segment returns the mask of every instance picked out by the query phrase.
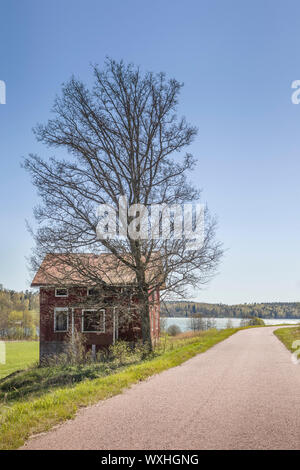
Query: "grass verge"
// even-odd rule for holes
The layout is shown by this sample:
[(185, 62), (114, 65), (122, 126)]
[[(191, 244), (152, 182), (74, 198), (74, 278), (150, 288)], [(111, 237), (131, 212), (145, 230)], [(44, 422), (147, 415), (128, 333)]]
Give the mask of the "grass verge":
[[(274, 331), (274, 333), (278, 338), (286, 347), (289, 351), (294, 352), (295, 352), (295, 348), (292, 347), (294, 342), (298, 340), (300, 340), (300, 328), (299, 326), (297, 327), (285, 328), (281, 328)], [(299, 353), (298, 357), (298, 359), (300, 355)], [(297, 350), (299, 347), (298, 345)]]
[(204, 352), (211, 347), (235, 333), (238, 328), (218, 331), (210, 330), (197, 335), (183, 337), (169, 341), (167, 345), (162, 344), (152, 359), (127, 367), (120, 372), (112, 373), (106, 376), (91, 380), (86, 380), (71, 387), (59, 388), (52, 392), (46, 393), (40, 397), (29, 400), (20, 400), (7, 408), (0, 416), (0, 450), (15, 449), (21, 446), (30, 435), (49, 430), (53, 426), (67, 419), (73, 418), (79, 408), (90, 405), (118, 394), (132, 385), (162, 371), (179, 365), (198, 354)]

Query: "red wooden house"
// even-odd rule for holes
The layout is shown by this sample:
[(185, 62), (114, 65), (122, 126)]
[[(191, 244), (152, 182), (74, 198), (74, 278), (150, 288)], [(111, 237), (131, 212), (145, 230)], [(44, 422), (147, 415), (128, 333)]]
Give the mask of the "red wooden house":
[[(66, 346), (67, 338), (77, 330), (85, 335), (87, 347), (95, 351), (115, 343), (116, 340), (136, 341), (141, 338), (141, 324), (137, 299), (132, 275), (128, 273), (128, 269), (123, 270), (121, 277), (119, 273), (112, 272), (110, 263), (108, 262), (110, 255), (74, 255), (82, 258), (97, 270), (101, 271), (101, 278), (104, 282), (100, 297), (97, 284), (84, 282), (84, 275), (77, 273), (76, 269), (63, 266), (62, 255), (47, 255), (43, 261), (32, 282), (31, 287), (39, 287), (40, 291), (40, 359), (51, 354), (59, 354), (63, 352)], [(150, 319), (151, 336), (154, 341), (159, 338), (160, 324), (160, 292), (158, 287), (149, 290)]]

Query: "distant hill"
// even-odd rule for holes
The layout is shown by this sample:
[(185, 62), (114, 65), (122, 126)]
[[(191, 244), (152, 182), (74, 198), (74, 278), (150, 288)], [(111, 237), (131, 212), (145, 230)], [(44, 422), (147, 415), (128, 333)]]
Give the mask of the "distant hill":
[(286, 318), (291, 319), (295, 318), (300, 319), (300, 302), (289, 303), (285, 302), (273, 303), (264, 303), (242, 304), (234, 305), (216, 304), (182, 301), (172, 301), (172, 302), (161, 303), (161, 316), (170, 317), (189, 317), (195, 314), (202, 314), (202, 316), (219, 318), (223, 317), (240, 318), (254, 317), (265, 318), (282, 319)]

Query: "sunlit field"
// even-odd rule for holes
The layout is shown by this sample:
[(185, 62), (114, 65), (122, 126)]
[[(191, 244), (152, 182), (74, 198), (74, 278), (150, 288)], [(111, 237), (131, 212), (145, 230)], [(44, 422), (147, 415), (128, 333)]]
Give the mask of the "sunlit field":
[(39, 345), (38, 341), (5, 341), (6, 351), (6, 364), (0, 364), (0, 379), (10, 374), (15, 371), (24, 369), (38, 361)]

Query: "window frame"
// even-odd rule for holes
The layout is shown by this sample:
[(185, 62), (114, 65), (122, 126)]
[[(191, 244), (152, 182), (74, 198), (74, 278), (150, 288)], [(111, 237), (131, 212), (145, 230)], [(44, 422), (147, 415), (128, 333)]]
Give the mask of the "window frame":
[(93, 289), (97, 290), (96, 289), (98, 288), (92, 287), (87, 287), (87, 297), (95, 297), (95, 295), (91, 294), (89, 294), (89, 291)]
[[(105, 333), (106, 328), (105, 327), (105, 316), (106, 312), (105, 309), (100, 309), (94, 308), (90, 307), (92, 308), (86, 308), (82, 309), (82, 327), (81, 329), (82, 333), (101, 333), (101, 334)], [(100, 330), (92, 331), (88, 331), (84, 330), (84, 312), (98, 312), (103, 314), (102, 329)]]
[[(57, 287), (59, 288), (55, 288), (55, 297), (62, 298), (68, 297), (69, 293), (69, 292), (68, 288), (63, 288), (63, 287), (61, 288)], [(58, 295), (57, 292), (59, 290), (65, 290), (66, 292), (66, 294), (64, 295)]]
[[(69, 331), (69, 308), (67, 307), (57, 307), (55, 308), (54, 309), (54, 333), (65, 333)], [(61, 312), (64, 311), (67, 313), (67, 329), (65, 330), (56, 330), (56, 314), (59, 312)]]

